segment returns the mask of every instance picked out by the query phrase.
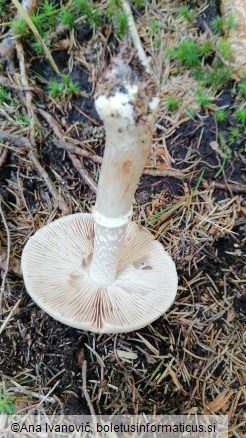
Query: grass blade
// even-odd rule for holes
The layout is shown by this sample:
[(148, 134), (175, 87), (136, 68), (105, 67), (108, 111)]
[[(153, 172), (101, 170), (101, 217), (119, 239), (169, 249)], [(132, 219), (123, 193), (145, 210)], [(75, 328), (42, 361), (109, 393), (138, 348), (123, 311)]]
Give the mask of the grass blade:
[(35, 36), (42, 45), (44, 49), (45, 53), (51, 64), (55, 72), (60, 75), (59, 69), (58, 68), (48, 48), (45, 44), (43, 40), (35, 26), (31, 20), (28, 14), (24, 9), (20, 3), (19, 0), (11, 0), (13, 4), (14, 4), (22, 18), (26, 21), (27, 24), (30, 28)]

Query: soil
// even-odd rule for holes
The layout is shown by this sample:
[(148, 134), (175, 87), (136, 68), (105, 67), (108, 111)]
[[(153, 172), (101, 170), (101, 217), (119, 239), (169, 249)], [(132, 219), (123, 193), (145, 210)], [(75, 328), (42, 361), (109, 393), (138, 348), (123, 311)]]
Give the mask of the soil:
[[(182, 123), (166, 140), (167, 149), (173, 161), (171, 168), (182, 171), (193, 165), (188, 178), (143, 175), (135, 195), (134, 218), (150, 229), (158, 237), (158, 228), (163, 226), (167, 233), (159, 239), (170, 252), (177, 265), (179, 284), (177, 300), (169, 312), (151, 325), (137, 332), (115, 335), (99, 335), (71, 328), (56, 321), (36, 306), (25, 290), (22, 278), (12, 267), (13, 258), (18, 263), (24, 245), (30, 235), (47, 222), (61, 215), (44, 182), (24, 152), (10, 149), (0, 172), (0, 192), (2, 206), (11, 234), (11, 260), (3, 301), (4, 316), (8, 314), (19, 299), (19, 306), (0, 336), (0, 375), (19, 410), (39, 402), (27, 393), (32, 391), (45, 396), (50, 389), (52, 402), (45, 401), (46, 413), (89, 414), (89, 408), (83, 395), (82, 386), (81, 366), (84, 360), (88, 362), (87, 385), (96, 413), (106, 414), (119, 413), (174, 414), (189, 413), (193, 408), (200, 413), (212, 412), (212, 402), (225, 388), (232, 391), (229, 400), (234, 403), (230, 419), (231, 424), (242, 416), (243, 390), (245, 376), (243, 372), (245, 356), (240, 348), (245, 327), (246, 300), (245, 287), (245, 248), (246, 236), (245, 217), (246, 205), (241, 192), (235, 189), (246, 185), (246, 166), (242, 148), (244, 139), (231, 145), (233, 152), (220, 175), (214, 178), (221, 165), (221, 156), (210, 144), (218, 140), (218, 130), (229, 136), (230, 128), (235, 126), (232, 109), (237, 103), (229, 85), (218, 96), (215, 104), (228, 107), (228, 119), (222, 123), (216, 123), (212, 111), (202, 112), (197, 116)], [(95, 110), (91, 76), (85, 67), (75, 62), (70, 76), (78, 82), (82, 92), (62, 106), (50, 104), (50, 111), (61, 123), (69, 138), (88, 140), (93, 136), (93, 142), (87, 144), (90, 152), (103, 156), (104, 138), (102, 124)], [(95, 193), (84, 181), (64, 150), (56, 148), (52, 130), (40, 116), (37, 120), (43, 130), (38, 142), (39, 159), (50, 178), (74, 212), (88, 212), (95, 201)], [(36, 85), (46, 91), (48, 86), (43, 83), (56, 77), (48, 60), (38, 58), (31, 61), (29, 69), (30, 80), (35, 78)], [(171, 216), (155, 220), (155, 215), (165, 208), (187, 200), (192, 193), (193, 198), (180, 213), (174, 210), (172, 223)], [(53, 56), (61, 73), (68, 73), (69, 54), (64, 50), (53, 51)], [(85, 24), (75, 30), (76, 39), (84, 48), (92, 36), (92, 30)], [(84, 166), (95, 180), (99, 167), (92, 160), (84, 158)], [(219, 11), (215, 5), (206, 10), (201, 19), (209, 23)], [(136, 360), (120, 359), (116, 350), (133, 351), (138, 355)], [(0, 235), (1, 250), (6, 252), (7, 240), (4, 224), (2, 220)], [(217, 213), (200, 222), (199, 216), (204, 215), (211, 205), (217, 208)], [(25, 389), (20, 400), (14, 391), (15, 381)], [(231, 406), (227, 402), (214, 412), (224, 414), (229, 412)], [(34, 104), (48, 108), (47, 101), (43, 103), (36, 93)], [(170, 126), (164, 119), (161, 123), (164, 130)], [(26, 126), (19, 129), (26, 137)], [(157, 139), (164, 132), (160, 129), (156, 134)], [(216, 188), (214, 181), (224, 186)], [(198, 25), (203, 33), (202, 20)]]

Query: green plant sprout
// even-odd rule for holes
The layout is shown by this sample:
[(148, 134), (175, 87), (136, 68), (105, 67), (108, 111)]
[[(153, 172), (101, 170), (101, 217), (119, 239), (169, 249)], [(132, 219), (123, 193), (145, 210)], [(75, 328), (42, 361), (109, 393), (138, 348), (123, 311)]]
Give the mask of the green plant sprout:
[(246, 82), (239, 83), (239, 87), (238, 85), (240, 93), (243, 98), (246, 98)]
[(219, 90), (228, 84), (231, 79), (232, 75), (232, 70), (229, 68), (224, 67), (226, 66), (222, 66), (221, 62), (216, 62), (214, 65), (214, 69), (208, 72), (207, 79), (207, 84), (208, 86), (212, 86), (214, 90)]
[(109, 18), (111, 18), (117, 14), (118, 10), (122, 8), (122, 1), (120, 0), (109, 0), (108, 2), (108, 6), (106, 12)]
[(29, 32), (29, 30), (25, 20), (23, 18), (19, 18), (13, 20), (10, 25), (12, 31), (14, 35), (18, 35), (22, 37), (26, 37)]
[[(43, 46), (40, 41), (36, 40), (31, 43), (31, 47), (32, 49), (36, 55), (43, 55), (45, 53), (44, 50)], [(43, 40), (45, 41), (45, 39), (43, 36)]]
[(149, 24), (149, 29), (150, 29), (152, 33), (157, 33), (160, 28), (160, 26), (159, 22), (155, 20), (151, 20)]
[(186, 111), (187, 115), (191, 118), (194, 119), (196, 115), (196, 112), (194, 108), (187, 108)]
[(120, 38), (124, 38), (127, 35), (128, 31), (128, 20), (127, 16), (123, 10), (122, 7), (122, 1), (120, 0), (109, 0), (109, 5), (107, 9), (107, 14), (109, 18), (112, 22), (113, 23), (116, 35)]
[(4, 104), (2, 103), (8, 101), (9, 99), (9, 95), (7, 89), (2, 86), (0, 86), (0, 105)]
[(198, 45), (191, 39), (186, 39), (182, 41), (181, 41), (178, 46), (175, 52), (175, 56), (177, 60), (179, 60), (181, 64), (189, 68), (198, 66), (200, 62), (199, 56)]
[(92, 5), (86, 0), (75, 0), (75, 5), (77, 9), (78, 12), (81, 13), (86, 16), (88, 23), (91, 27), (96, 27), (100, 26), (102, 22), (102, 18), (98, 11), (94, 9)]
[(61, 23), (69, 28), (70, 30), (73, 29), (75, 21), (75, 18), (72, 12), (68, 10), (63, 6), (61, 9), (60, 16), (59, 14), (59, 19)]
[(168, 110), (172, 112), (177, 110), (179, 105), (178, 101), (175, 97), (171, 96), (169, 96), (166, 103)]
[(179, 9), (179, 15), (190, 23), (193, 23), (195, 18), (195, 11), (187, 6), (181, 6)]
[(229, 14), (226, 18), (226, 26), (227, 26), (229, 30), (233, 30), (235, 28), (236, 24), (236, 20), (233, 14)]
[(144, 0), (133, 0), (133, 5), (137, 8), (139, 8), (144, 6)]
[(74, 82), (71, 80), (67, 88), (67, 94), (69, 95), (73, 95), (78, 94), (80, 90), (79, 86), (77, 82)]
[(52, 79), (48, 86), (48, 90), (50, 95), (55, 98), (55, 97), (59, 97), (67, 95), (73, 96), (72, 95), (79, 93), (80, 89), (78, 83), (73, 81), (70, 77), (69, 75), (63, 74), (60, 79), (60, 80), (56, 79)]
[(235, 18), (231, 13), (230, 15), (223, 17), (219, 17), (213, 20), (212, 21), (211, 25), (213, 30), (220, 35), (224, 35), (225, 34), (230, 30), (234, 29), (236, 23)]
[(238, 123), (244, 125), (246, 124), (246, 108), (241, 107), (239, 108), (235, 111), (235, 117)]
[(219, 122), (224, 122), (227, 118), (227, 114), (225, 110), (221, 109), (217, 110), (216, 110), (214, 114), (215, 118), (216, 121)]
[(176, 49), (169, 49), (166, 51), (167, 55), (172, 59), (176, 59), (184, 66), (192, 69), (197, 68), (201, 65), (202, 58), (207, 58), (213, 53), (213, 49), (211, 41), (207, 40), (202, 44), (200, 45), (196, 42), (190, 38), (187, 38), (180, 42)]
[(242, 78), (239, 82), (238, 84), (238, 88), (240, 93), (243, 98), (246, 98), (246, 74), (245, 72)]
[(53, 97), (58, 97), (62, 96), (63, 92), (63, 88), (59, 82), (55, 79), (52, 79), (48, 86), (48, 90), (49, 94)]
[(207, 72), (206, 70), (199, 67), (194, 69), (193, 69), (191, 73), (192, 77), (199, 81), (200, 85), (204, 86), (207, 85)]
[(236, 140), (236, 142), (241, 141), (240, 129), (237, 127), (233, 128), (229, 128), (229, 129), (230, 134), (228, 138), (229, 143), (234, 143)]
[(117, 36), (121, 38), (125, 36), (127, 34), (128, 30), (128, 21), (127, 16), (124, 11), (120, 11), (114, 18), (115, 31), (116, 31)]
[(62, 74), (61, 78), (61, 82), (63, 86), (68, 86), (71, 80), (69, 75), (67, 74)]
[(16, 413), (16, 408), (13, 401), (11, 399), (8, 394), (5, 390), (0, 390), (0, 415), (6, 414), (8, 415), (12, 415)]
[(217, 49), (220, 54), (224, 59), (225, 60), (229, 60), (231, 57), (231, 49), (229, 44), (228, 41), (226, 41), (222, 39), (220, 39), (217, 43)]
[(16, 120), (20, 122), (25, 125), (29, 125), (30, 123), (30, 119), (28, 115), (24, 115), (20, 113), (16, 115)]
[[(30, 17), (31, 19), (31, 20), (37, 29), (41, 36), (43, 36), (44, 31), (44, 27), (46, 31), (47, 29), (47, 19), (45, 20), (44, 19), (42, 15), (39, 15), (38, 13), (36, 14), (35, 14)], [(45, 26), (44, 24), (44, 20), (45, 22)]]
[(206, 109), (209, 105), (211, 101), (211, 96), (204, 91), (202, 90), (198, 90), (196, 94), (197, 97), (196, 100), (201, 109)]
[(199, 81), (200, 85), (203, 87), (208, 87), (212, 86), (213, 90), (217, 91), (226, 86), (231, 79), (232, 75), (232, 73), (231, 69), (224, 67), (217, 66), (218, 63), (215, 63), (214, 68), (213, 70), (198, 67), (198, 68), (192, 70), (192, 75), (195, 79)]
[(63, 94), (73, 95), (78, 93), (80, 91), (79, 84), (71, 79), (69, 75), (65, 74), (64, 73), (61, 77), (61, 86)]
[(0, 16), (1, 18), (4, 14), (4, 9), (6, 5), (6, 0), (0, 0)]
[(232, 149), (227, 145), (224, 133), (220, 132), (219, 135), (220, 146), (225, 155), (223, 159), (219, 169), (215, 175), (215, 178), (218, 178), (219, 176), (223, 171), (225, 166), (230, 159), (231, 161), (232, 155)]
[(52, 1), (44, 0), (41, 6), (41, 8), (40, 10), (45, 14), (51, 14), (55, 12), (56, 10), (56, 5), (54, 1)]
[(156, 40), (155, 38), (154, 45), (156, 48), (160, 48), (161, 46), (162, 40), (159, 38), (157, 38)]
[(207, 58), (212, 55), (213, 51), (214, 51), (212, 43), (209, 39), (202, 44), (198, 47), (198, 49), (199, 53), (202, 57)]

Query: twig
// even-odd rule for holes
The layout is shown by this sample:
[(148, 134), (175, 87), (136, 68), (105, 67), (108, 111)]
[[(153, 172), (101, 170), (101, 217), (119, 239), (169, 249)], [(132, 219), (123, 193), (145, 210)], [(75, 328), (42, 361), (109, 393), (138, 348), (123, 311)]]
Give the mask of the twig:
[(89, 159), (98, 164), (102, 164), (102, 157), (99, 156), (95, 154), (93, 154), (71, 143), (63, 141), (53, 140), (52, 138), (52, 141), (58, 148), (66, 150), (66, 151)]
[(211, 181), (210, 183), (207, 181), (203, 181), (202, 183), (202, 187), (206, 189), (206, 188), (210, 187), (214, 187), (221, 190), (226, 191), (237, 193), (246, 193), (246, 185), (240, 184), (230, 184), (228, 183), (226, 184), (214, 181)]
[(179, 170), (170, 168), (169, 169), (159, 170), (150, 170), (152, 169), (147, 170), (143, 170), (143, 174), (145, 175), (163, 177), (174, 177), (184, 179), (189, 177), (191, 175), (187, 173), (187, 174)]
[(2, 281), (0, 291), (0, 314), (2, 314), (2, 300), (5, 287), (6, 278), (8, 273), (10, 260), (11, 242), (11, 238), (9, 228), (3, 211), (2, 208), (1, 197), (0, 199), (0, 214), (6, 231), (7, 239), (7, 252), (6, 265), (2, 279)]
[(50, 389), (47, 395), (47, 396), (45, 396), (36, 392), (28, 390), (23, 386), (19, 384), (11, 378), (10, 379), (11, 383), (15, 385), (18, 391), (18, 392), (23, 393), (29, 396), (39, 399), (42, 403), (44, 399), (50, 403), (55, 403), (55, 399), (53, 397), (49, 397), (48, 395), (53, 391), (59, 382), (60, 381), (56, 382), (56, 383), (52, 389)]
[(19, 136), (14, 135), (7, 132), (3, 131), (0, 130), (0, 140), (14, 144), (16, 146), (22, 147), (31, 148), (31, 144), (29, 140), (26, 138)]
[(1, 168), (5, 161), (7, 157), (8, 150), (6, 149), (4, 149), (1, 154), (0, 157), (0, 168)]
[[(102, 164), (102, 158), (97, 155), (91, 153), (71, 143), (62, 141), (52, 140), (53, 142), (56, 146), (74, 154), (87, 158), (98, 164)], [(170, 169), (161, 170), (157, 170), (145, 169), (143, 172), (144, 175), (164, 177), (175, 177), (184, 179), (189, 177), (189, 175), (179, 170), (170, 168)]]
[[(38, 159), (36, 147), (35, 131), (36, 119), (36, 114), (33, 107), (32, 100), (32, 95), (30, 91), (26, 91), (26, 104), (30, 121), (30, 141), (32, 149), (29, 151), (29, 156), (32, 162), (36, 167), (39, 174), (46, 184), (50, 193), (57, 203), (64, 215), (70, 214), (70, 210), (63, 199), (62, 196), (58, 193), (54, 184), (51, 180), (47, 172), (43, 168)], [(25, 61), (24, 52), (22, 44), (18, 41), (16, 41), (16, 49), (19, 61), (21, 77), (22, 83), (25, 88), (29, 88), (29, 84), (25, 65)]]
[[(96, 193), (97, 191), (97, 185), (92, 179), (80, 160), (77, 159), (75, 155), (70, 152), (67, 151), (68, 155), (74, 166), (76, 168), (80, 175), (88, 186)], [(64, 145), (64, 135), (59, 125), (53, 116), (52, 116), (42, 109), (38, 109), (39, 114), (42, 116), (51, 127), (56, 136), (58, 137), (62, 145), (63, 143)]]
[(85, 168), (82, 162), (73, 154), (69, 153), (69, 156), (74, 166), (86, 183), (93, 191), (95, 193), (97, 193), (97, 185), (94, 181), (90, 176), (88, 172)]
[(17, 309), (18, 308), (21, 301), (21, 299), (19, 299), (15, 304), (13, 308), (11, 310), (6, 318), (0, 328), (0, 335), (1, 335), (8, 323), (12, 317), (15, 313)]
[(88, 361), (84, 360), (82, 366), (82, 387), (85, 398), (91, 415), (94, 416), (96, 416), (95, 411), (90, 398), (87, 388), (87, 362)]
[(90, 398), (87, 388), (87, 362), (88, 361), (84, 360), (82, 366), (82, 387), (85, 398), (91, 415), (94, 427), (95, 436), (97, 436), (96, 430), (97, 430), (96, 424), (97, 426), (97, 424), (95, 411)]
[(29, 156), (31, 160), (35, 166), (38, 172), (41, 177), (45, 182), (48, 188), (50, 193), (53, 197), (64, 214), (66, 215), (70, 213), (70, 209), (66, 204), (63, 199), (61, 195), (58, 193), (54, 184), (51, 180), (48, 174), (45, 170), (41, 165), (37, 157), (37, 155), (35, 149), (32, 149), (29, 154)]
[[(33, 87), (30, 87), (30, 86), (26, 88), (27, 87), (23, 87), (10, 83), (5, 77), (1, 76), (0, 77), (0, 84), (6, 87), (14, 90), (23, 91), (33, 91), (37, 90)], [(40, 92), (40, 89), (39, 90)]]
[(135, 47), (138, 53), (139, 58), (142, 62), (146, 69), (149, 73), (151, 72), (146, 54), (143, 48), (135, 23), (132, 13), (131, 8), (127, 0), (123, 0), (122, 2), (122, 6), (128, 20), (128, 25), (132, 40)]
[[(30, 91), (25, 91), (26, 99), (26, 104), (30, 121), (30, 139), (32, 146), (36, 146), (35, 133), (36, 115), (33, 108), (32, 101), (32, 95)], [(20, 41), (16, 40), (15, 45), (16, 45), (16, 49), (19, 62), (21, 77), (22, 85), (26, 88), (30, 87), (29, 86), (29, 81), (28, 81), (26, 69), (25, 64), (25, 60), (23, 47)]]

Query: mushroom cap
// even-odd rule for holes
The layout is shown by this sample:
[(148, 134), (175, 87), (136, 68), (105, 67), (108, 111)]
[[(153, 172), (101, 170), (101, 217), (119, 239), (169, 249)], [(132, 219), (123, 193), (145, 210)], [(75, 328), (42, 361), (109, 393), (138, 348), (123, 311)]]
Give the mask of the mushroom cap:
[(72, 327), (99, 333), (115, 333), (128, 332), (139, 329), (149, 324), (166, 312), (173, 302), (177, 291), (177, 275), (174, 263), (160, 243), (154, 240), (151, 234), (132, 222), (128, 225), (123, 245), (120, 252), (116, 279), (114, 283), (108, 286), (101, 286), (93, 282), (88, 275), (93, 250), (94, 228), (94, 221), (92, 215), (79, 213), (61, 218), (43, 227), (30, 238), (23, 251), (22, 258), (22, 270), (27, 291), (35, 302), (46, 312), (57, 320)]

